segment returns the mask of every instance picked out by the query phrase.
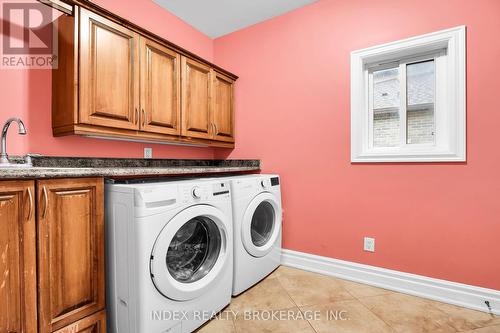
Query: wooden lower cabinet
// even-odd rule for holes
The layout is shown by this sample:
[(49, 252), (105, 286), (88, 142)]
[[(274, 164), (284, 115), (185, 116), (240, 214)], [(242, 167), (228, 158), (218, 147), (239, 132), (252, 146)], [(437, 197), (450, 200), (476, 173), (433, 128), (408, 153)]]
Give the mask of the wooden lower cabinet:
[(103, 180), (95, 178), (87, 179), (59, 179), (41, 180), (37, 182), (38, 213), (38, 236), (39, 306), (38, 310), (39, 318), (39, 333), (48, 333), (62, 328), (99, 311), (105, 308), (104, 228), (103, 211), (104, 200), (103, 189)]
[(52, 179), (44, 180), (0, 181), (0, 333), (22, 333), (83, 332), (102, 333), (106, 331), (105, 306), (104, 205), (103, 178), (86, 178), (84, 179)]
[(68, 326), (56, 331), (55, 333), (106, 333), (106, 315), (105, 311), (101, 311), (101, 312), (94, 314)]
[(0, 333), (37, 333), (36, 260), (36, 238), (34, 181), (0, 181)]

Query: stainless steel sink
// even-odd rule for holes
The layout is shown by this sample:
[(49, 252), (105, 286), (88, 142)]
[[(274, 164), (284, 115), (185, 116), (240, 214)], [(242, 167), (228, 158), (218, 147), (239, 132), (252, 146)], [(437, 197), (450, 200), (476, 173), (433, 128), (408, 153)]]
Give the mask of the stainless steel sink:
[(22, 161), (12, 161), (9, 157), (7, 153), (7, 134), (10, 127), (11, 123), (17, 123), (18, 127), (18, 135), (26, 135), (27, 133), (26, 128), (22, 120), (16, 117), (8, 118), (2, 129), (1, 134), (0, 160), (0, 169), (24, 168), (31, 166), (31, 158), (27, 154), (24, 159), (24, 163), (17, 163)]
[(26, 156), (20, 157), (8, 158), (8, 163), (0, 163), (0, 170), (5, 169), (13, 169), (32, 168), (33, 166), (31, 156), (40, 156), (42, 155), (32, 154), (27, 154)]

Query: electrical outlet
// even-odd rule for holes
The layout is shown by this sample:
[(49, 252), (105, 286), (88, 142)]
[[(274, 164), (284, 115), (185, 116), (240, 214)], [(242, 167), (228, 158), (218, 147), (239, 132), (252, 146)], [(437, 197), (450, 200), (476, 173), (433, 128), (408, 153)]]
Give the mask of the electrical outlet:
[(375, 240), (374, 238), (364, 237), (364, 251), (373, 252), (375, 252)]
[(153, 149), (151, 148), (144, 148), (144, 158), (147, 159), (152, 159), (153, 157)]

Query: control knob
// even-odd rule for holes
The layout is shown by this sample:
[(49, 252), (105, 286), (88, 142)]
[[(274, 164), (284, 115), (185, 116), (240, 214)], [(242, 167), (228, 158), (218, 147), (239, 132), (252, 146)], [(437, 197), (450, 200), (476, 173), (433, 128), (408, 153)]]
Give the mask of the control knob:
[(192, 196), (195, 198), (201, 198), (203, 194), (203, 193), (202, 189), (198, 187), (194, 187), (192, 190)]

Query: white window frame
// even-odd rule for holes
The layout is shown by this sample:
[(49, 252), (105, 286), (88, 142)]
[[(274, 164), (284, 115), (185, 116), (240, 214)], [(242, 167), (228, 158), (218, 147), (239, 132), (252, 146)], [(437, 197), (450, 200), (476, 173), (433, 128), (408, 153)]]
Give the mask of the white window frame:
[[(351, 52), (351, 162), (461, 162), (466, 161), (466, 38), (466, 30), (465, 25), (453, 28)], [(401, 74), (402, 66), (426, 59), (435, 59), (436, 86), (434, 112), (436, 131), (434, 144), (406, 144), (406, 126), (401, 126), (401, 140), (402, 144), (398, 147), (373, 147), (372, 126), (373, 116), (369, 92), (370, 73), (375, 68), (381, 69), (397, 63)], [(406, 125), (406, 90), (401, 89), (400, 121)], [(402, 88), (406, 87), (406, 82), (401, 83)]]

